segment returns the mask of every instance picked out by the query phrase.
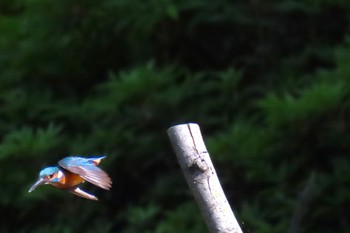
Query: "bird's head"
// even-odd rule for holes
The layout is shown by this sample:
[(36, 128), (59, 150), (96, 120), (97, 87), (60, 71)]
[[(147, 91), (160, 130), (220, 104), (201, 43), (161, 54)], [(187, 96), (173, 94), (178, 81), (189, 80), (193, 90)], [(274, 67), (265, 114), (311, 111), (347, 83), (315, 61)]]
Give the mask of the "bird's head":
[(40, 171), (38, 180), (32, 185), (28, 192), (31, 192), (39, 186), (45, 184), (52, 184), (58, 182), (59, 180), (58, 175), (59, 177), (60, 169), (57, 167), (49, 167), (45, 168)]

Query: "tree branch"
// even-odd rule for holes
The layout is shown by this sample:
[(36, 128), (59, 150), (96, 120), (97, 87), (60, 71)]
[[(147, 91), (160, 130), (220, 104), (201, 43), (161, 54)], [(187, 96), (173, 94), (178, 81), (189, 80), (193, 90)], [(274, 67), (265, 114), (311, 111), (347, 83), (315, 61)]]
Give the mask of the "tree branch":
[(170, 128), (167, 131), (176, 154), (179, 163), (189, 186), (195, 198), (207, 225), (211, 233), (243, 233), (232, 211), (221, 186), (215, 170), (208, 153), (201, 134), (199, 126), (196, 124), (191, 123), (187, 124), (177, 125)]

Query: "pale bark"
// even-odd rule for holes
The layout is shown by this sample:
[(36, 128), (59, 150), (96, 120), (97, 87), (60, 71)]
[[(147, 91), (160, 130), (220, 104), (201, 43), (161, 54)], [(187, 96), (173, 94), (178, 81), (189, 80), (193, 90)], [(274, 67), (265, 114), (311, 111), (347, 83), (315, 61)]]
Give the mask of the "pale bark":
[(189, 124), (176, 125), (168, 129), (168, 133), (178, 160), (187, 182), (193, 194), (208, 227), (211, 233), (243, 233), (233, 213), (224, 193), (211, 160), (205, 145), (198, 125), (191, 123)]

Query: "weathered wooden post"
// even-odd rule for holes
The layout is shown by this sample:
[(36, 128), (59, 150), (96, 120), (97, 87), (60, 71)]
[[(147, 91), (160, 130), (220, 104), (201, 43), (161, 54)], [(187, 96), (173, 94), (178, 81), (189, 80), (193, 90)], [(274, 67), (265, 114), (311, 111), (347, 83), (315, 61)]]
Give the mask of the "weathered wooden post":
[(170, 127), (167, 132), (169, 136), (178, 160), (187, 182), (193, 194), (208, 227), (211, 233), (243, 233), (232, 211), (224, 193), (209, 155), (205, 145), (198, 125), (193, 123), (183, 124)]

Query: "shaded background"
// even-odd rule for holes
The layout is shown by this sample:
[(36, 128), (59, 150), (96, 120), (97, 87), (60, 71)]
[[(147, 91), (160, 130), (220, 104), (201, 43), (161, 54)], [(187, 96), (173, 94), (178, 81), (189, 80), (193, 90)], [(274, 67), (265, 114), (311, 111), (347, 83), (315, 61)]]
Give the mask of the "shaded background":
[[(208, 232), (182, 175), (166, 134), (167, 128), (177, 123), (196, 122), (200, 125), (208, 148), (229, 200), (245, 232), (264, 233), (290, 232), (349, 232), (350, 136), (349, 110), (350, 82), (350, 6), (347, 0), (260, 1), (196, 0), (75, 0), (1, 0), (0, 5), (0, 174), (0, 232), (23, 232), (58, 233), (85, 232), (158, 233), (187, 232), (191, 233)], [(50, 187), (39, 187), (35, 192), (28, 194), (28, 190), (44, 166), (53, 165), (61, 158), (70, 155), (108, 155), (101, 165), (111, 176), (114, 182), (113, 189), (108, 192), (87, 184), (83, 187), (100, 197), (100, 202), (89, 201)]]

